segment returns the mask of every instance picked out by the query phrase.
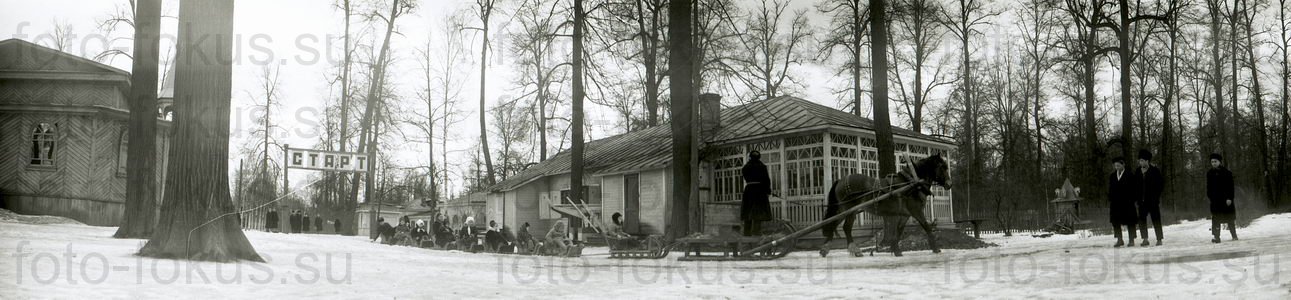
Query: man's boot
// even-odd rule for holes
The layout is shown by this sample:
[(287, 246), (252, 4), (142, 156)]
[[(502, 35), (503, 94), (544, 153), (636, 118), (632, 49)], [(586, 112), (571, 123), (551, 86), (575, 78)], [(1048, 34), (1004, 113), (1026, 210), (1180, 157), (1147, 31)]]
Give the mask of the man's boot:
[(1128, 244), (1126, 244), (1128, 248), (1129, 247), (1134, 247), (1135, 244), (1134, 239), (1135, 238), (1130, 238)]
[(1146, 247), (1151, 245), (1150, 241), (1145, 238), (1141, 244), (1139, 246)]
[(1162, 246), (1163, 242), (1162, 244), (1162, 239), (1157, 239), (1156, 246)]
[(1119, 248), (1124, 246), (1125, 244), (1123, 240), (1118, 238), (1116, 243), (1114, 246), (1114, 248)]
[(1220, 243), (1219, 233), (1219, 229), (1217, 228), (1212, 228), (1212, 234), (1213, 236), (1212, 243)]

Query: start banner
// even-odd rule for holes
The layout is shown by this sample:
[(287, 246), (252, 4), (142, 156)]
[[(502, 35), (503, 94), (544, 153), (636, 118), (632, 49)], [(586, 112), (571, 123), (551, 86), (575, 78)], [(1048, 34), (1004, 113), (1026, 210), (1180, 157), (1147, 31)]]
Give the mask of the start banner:
[(304, 149), (287, 148), (287, 155), (286, 159), (288, 168), (330, 171), (353, 172), (366, 172), (368, 169), (368, 156), (365, 154)]

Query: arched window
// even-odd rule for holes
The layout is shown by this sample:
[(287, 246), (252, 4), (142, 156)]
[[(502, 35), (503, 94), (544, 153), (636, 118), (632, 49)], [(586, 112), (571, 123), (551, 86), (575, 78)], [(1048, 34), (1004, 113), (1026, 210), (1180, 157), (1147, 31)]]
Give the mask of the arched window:
[(117, 176), (127, 176), (128, 151), (129, 135), (129, 130), (125, 130), (120, 134), (119, 149), (117, 164)]
[(31, 159), (30, 164), (36, 166), (54, 166), (54, 152), (56, 145), (57, 123), (39, 123), (33, 130), (31, 149)]

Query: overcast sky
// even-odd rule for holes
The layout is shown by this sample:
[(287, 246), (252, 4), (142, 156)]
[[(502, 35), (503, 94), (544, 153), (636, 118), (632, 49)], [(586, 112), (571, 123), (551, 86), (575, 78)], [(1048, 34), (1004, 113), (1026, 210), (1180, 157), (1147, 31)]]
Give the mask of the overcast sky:
[[(235, 33), (240, 44), (235, 50), (232, 129), (234, 134), (231, 152), (236, 152), (254, 128), (250, 106), (254, 98), (261, 96), (257, 89), (265, 60), (281, 70), (280, 88), (284, 106), (276, 115), (279, 125), (287, 130), (277, 133), (279, 141), (297, 148), (312, 148), (318, 140), (314, 135), (325, 99), (338, 95), (327, 85), (341, 59), (339, 35), (344, 31), (341, 13), (327, 0), (259, 0), (236, 2)], [(124, 29), (106, 38), (96, 24), (127, 4), (127, 0), (0, 0), (0, 39), (17, 38), (48, 45), (56, 23), (70, 24), (75, 37), (69, 52), (86, 57), (92, 57), (108, 48), (118, 48), (129, 52), (130, 40), (104, 41), (113, 37), (130, 37), (129, 29)], [(440, 1), (421, 1), (417, 12), (398, 21), (400, 35), (393, 38), (392, 47), (397, 63), (391, 72), (398, 88), (409, 98), (419, 86), (418, 64), (413, 61), (414, 49), (425, 44), (427, 36), (446, 14), (458, 10), (469, 1), (444, 0)], [(478, 66), (469, 66), (461, 73), (468, 76), (461, 95), (464, 102), (458, 106), (471, 115), (453, 129), (457, 141), (449, 144), (450, 161), (468, 161), (466, 150), (475, 143), (478, 127), (474, 101), (478, 98)], [(831, 67), (813, 63), (798, 69), (804, 87), (797, 96), (832, 107), (841, 107), (841, 96), (830, 92), (848, 82), (832, 76)], [(511, 97), (516, 91), (514, 68), (500, 46), (496, 46), (498, 59), (490, 65), (487, 99), (492, 102)], [(589, 123), (598, 125), (589, 135), (593, 139), (619, 133), (623, 129), (615, 126), (617, 116), (607, 109), (591, 105), (588, 115)], [(424, 165), (426, 147), (419, 143), (406, 143), (393, 150), (402, 166)], [(177, 29), (177, 20), (170, 18), (163, 22), (163, 33), (172, 39)], [(105, 62), (127, 71), (131, 68), (129, 58), (121, 57)], [(165, 0), (165, 16), (178, 15), (178, 0)], [(308, 171), (292, 172), (293, 187), (304, 183)], [(815, 1), (793, 1), (793, 8), (810, 9)], [(815, 13), (811, 23), (823, 27), (826, 19)], [(1063, 101), (1052, 101), (1051, 109), (1062, 110)], [(163, 53), (169, 53), (169, 46), (163, 45)], [(817, 29), (816, 34), (824, 34), (824, 29)], [(947, 45), (944, 50), (958, 50)], [(949, 73), (955, 66), (946, 66)], [(906, 121), (896, 119), (898, 125)]]

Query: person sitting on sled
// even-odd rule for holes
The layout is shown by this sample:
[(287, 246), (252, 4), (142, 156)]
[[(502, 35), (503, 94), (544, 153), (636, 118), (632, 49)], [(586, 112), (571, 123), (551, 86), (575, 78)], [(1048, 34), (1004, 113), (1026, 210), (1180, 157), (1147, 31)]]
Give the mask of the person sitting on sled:
[(557, 221), (547, 233), (544, 239), (544, 244), (551, 249), (556, 249), (557, 253), (564, 254), (568, 249), (568, 247), (572, 245), (572, 241), (569, 240), (567, 236), (568, 232), (568, 225), (565, 219), (558, 219)]

